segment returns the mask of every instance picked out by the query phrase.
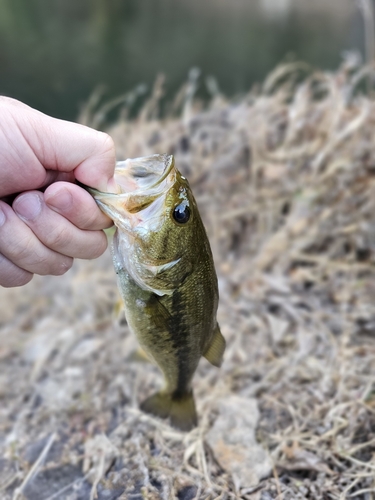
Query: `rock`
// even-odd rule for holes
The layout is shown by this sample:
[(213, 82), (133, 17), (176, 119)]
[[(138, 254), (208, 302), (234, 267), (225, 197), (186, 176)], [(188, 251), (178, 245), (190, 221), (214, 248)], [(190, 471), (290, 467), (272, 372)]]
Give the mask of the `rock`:
[(224, 470), (232, 474), (234, 481), (241, 487), (253, 487), (259, 484), (260, 480), (270, 475), (272, 468), (272, 462), (267, 453), (256, 440), (255, 433), (259, 418), (259, 411), (256, 399), (243, 398), (234, 394), (218, 402), (218, 415), (214, 424), (206, 436), (206, 441), (210, 446), (217, 461)]

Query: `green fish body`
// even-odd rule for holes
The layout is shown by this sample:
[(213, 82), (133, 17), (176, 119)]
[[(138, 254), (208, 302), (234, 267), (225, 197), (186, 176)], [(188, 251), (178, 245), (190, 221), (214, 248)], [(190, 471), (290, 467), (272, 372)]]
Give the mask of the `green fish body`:
[(119, 187), (119, 193), (103, 193), (90, 189), (99, 206), (114, 222), (117, 228), (113, 242), (113, 259), (119, 286), (124, 302), (126, 319), (144, 351), (159, 367), (165, 378), (165, 388), (146, 399), (141, 405), (142, 410), (163, 418), (169, 417), (172, 425), (182, 430), (189, 430), (198, 423), (191, 386), (191, 381), (202, 355), (217, 367), (221, 365), (225, 344), (216, 319), (218, 303), (218, 285), (210, 245), (194, 198), (187, 180), (176, 170), (173, 156), (161, 155), (117, 162), (115, 179)]

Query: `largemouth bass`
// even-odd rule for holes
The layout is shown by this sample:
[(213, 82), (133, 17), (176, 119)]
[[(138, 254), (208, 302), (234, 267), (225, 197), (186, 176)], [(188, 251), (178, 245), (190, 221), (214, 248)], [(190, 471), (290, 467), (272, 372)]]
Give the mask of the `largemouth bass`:
[(144, 351), (159, 367), (165, 378), (165, 388), (146, 399), (141, 405), (141, 410), (163, 418), (169, 417), (172, 425), (182, 430), (189, 430), (197, 424), (197, 415), (191, 386), (191, 382), (201, 356), (205, 357), (215, 366), (221, 366), (225, 343), (216, 319), (218, 303), (218, 285), (210, 245), (194, 197), (187, 181), (176, 168), (173, 156), (155, 155), (147, 157), (132, 159), (116, 163), (115, 178), (118, 188), (118, 193), (106, 193), (89, 189), (102, 211), (112, 219), (117, 229), (113, 241), (113, 260), (118, 279), (118, 285), (124, 301), (126, 319)]

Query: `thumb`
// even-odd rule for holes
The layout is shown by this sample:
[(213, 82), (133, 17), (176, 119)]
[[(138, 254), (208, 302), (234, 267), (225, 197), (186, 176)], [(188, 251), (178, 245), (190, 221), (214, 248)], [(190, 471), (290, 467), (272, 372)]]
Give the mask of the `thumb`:
[(107, 134), (82, 125), (54, 118), (44, 114), (15, 100), (7, 99), (9, 108), (18, 127), (28, 145), (45, 170), (49, 170), (73, 174), (78, 181), (102, 191), (112, 190), (115, 185), (113, 178), (115, 163), (115, 151), (113, 139)]

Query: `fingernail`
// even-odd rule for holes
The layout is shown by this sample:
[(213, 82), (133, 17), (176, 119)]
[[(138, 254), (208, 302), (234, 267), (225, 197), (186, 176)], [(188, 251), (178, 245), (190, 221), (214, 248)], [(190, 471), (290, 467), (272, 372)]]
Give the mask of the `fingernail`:
[(35, 219), (40, 213), (42, 209), (42, 205), (40, 197), (38, 194), (28, 193), (23, 195), (22, 195), (15, 200), (13, 204), (13, 208), (18, 215), (23, 219), (27, 221), (31, 221)]
[(6, 218), (5, 214), (1, 208), (0, 206), (0, 228), (5, 222)]
[(60, 211), (64, 211), (72, 206), (73, 200), (71, 193), (65, 188), (61, 188), (53, 194), (48, 196), (46, 199), (46, 203), (52, 208), (56, 209)]

